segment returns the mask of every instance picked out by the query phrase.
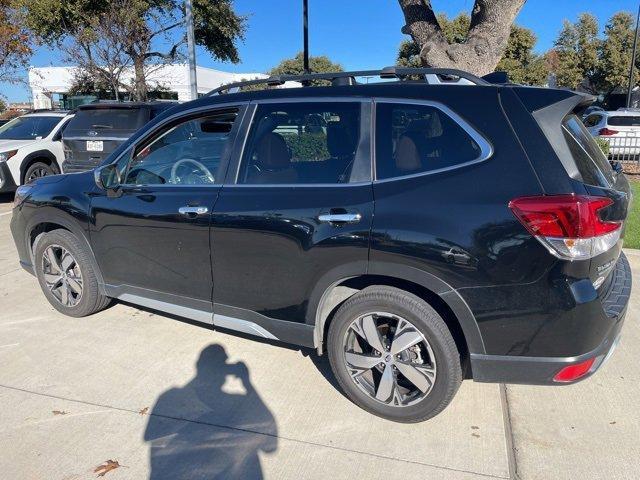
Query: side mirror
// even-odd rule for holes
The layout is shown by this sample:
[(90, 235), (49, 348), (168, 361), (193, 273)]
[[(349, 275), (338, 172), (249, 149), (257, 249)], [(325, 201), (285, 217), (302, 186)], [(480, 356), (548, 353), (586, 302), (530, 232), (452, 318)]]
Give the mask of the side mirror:
[(100, 188), (104, 190), (110, 191), (115, 189), (121, 184), (120, 172), (119, 172), (116, 164), (109, 164), (98, 168), (94, 170), (94, 177), (96, 185)]

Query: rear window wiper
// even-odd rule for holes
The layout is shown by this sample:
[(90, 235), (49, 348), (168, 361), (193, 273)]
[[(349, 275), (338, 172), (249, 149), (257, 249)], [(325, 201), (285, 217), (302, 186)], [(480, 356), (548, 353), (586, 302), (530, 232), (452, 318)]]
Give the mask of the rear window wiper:
[(92, 128), (101, 129), (111, 129), (114, 127), (111, 125), (95, 124), (90, 126), (92, 126)]

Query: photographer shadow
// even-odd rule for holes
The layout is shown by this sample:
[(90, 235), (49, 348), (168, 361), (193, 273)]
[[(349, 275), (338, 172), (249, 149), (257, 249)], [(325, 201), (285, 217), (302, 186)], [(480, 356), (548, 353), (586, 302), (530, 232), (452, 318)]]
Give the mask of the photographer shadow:
[(196, 376), (184, 386), (173, 388), (161, 394), (151, 411), (144, 438), (150, 447), (150, 480), (161, 480), (237, 478), (258, 479), (263, 478), (259, 455), (277, 451), (277, 427), (274, 417), (251, 384), (247, 367), (243, 362), (228, 363), (228, 357), (222, 345), (213, 344), (205, 348), (198, 359)]

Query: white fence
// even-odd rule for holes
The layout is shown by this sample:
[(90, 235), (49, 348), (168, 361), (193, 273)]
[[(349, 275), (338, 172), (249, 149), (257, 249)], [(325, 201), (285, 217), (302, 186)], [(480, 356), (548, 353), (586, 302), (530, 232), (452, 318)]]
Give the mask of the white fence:
[(632, 135), (634, 136), (616, 137), (611, 137), (605, 139), (610, 145), (608, 158), (613, 161), (640, 163), (640, 135)]

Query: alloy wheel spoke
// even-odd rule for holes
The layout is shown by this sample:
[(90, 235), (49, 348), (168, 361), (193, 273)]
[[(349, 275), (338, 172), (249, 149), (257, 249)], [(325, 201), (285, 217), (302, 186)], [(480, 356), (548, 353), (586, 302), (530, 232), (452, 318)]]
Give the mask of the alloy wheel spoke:
[(63, 252), (60, 264), (64, 272), (68, 272), (71, 267), (75, 262), (74, 258), (67, 251), (63, 251)]
[(346, 352), (345, 357), (347, 364), (352, 367), (363, 370), (368, 370), (372, 368), (380, 362), (381, 357), (351, 352)]
[(57, 273), (62, 274), (62, 269), (59, 261), (53, 248), (54, 247), (48, 247), (46, 251), (44, 252), (44, 256), (47, 262), (48, 262), (53, 273)]
[(75, 294), (79, 295), (82, 291), (82, 283), (81, 285), (82, 280), (79, 278), (72, 276), (67, 276), (67, 282), (69, 287)]
[(396, 355), (410, 347), (422, 341), (423, 341), (423, 337), (418, 331), (414, 330), (406, 330), (402, 332), (397, 332), (392, 342), (390, 351), (392, 355)]
[(70, 302), (70, 293), (69, 288), (67, 284), (63, 282), (63, 283), (60, 288), (60, 293), (61, 297), (60, 300), (63, 305), (68, 306)]
[(390, 401), (394, 393), (395, 389), (396, 382), (394, 377), (392, 368), (390, 365), (386, 365), (383, 372), (378, 385), (376, 392), (375, 397), (379, 400), (386, 403)]
[(384, 352), (384, 347), (374, 319), (372, 315), (367, 315), (360, 320), (361, 334), (370, 346), (374, 349), (379, 352)]
[(50, 273), (44, 273), (44, 277), (45, 281), (50, 288), (53, 288), (60, 282), (62, 278), (60, 274)]
[(425, 393), (432, 387), (435, 376), (435, 370), (431, 367), (424, 365), (400, 362), (395, 362), (398, 369), (402, 374), (406, 378), (422, 392)]

